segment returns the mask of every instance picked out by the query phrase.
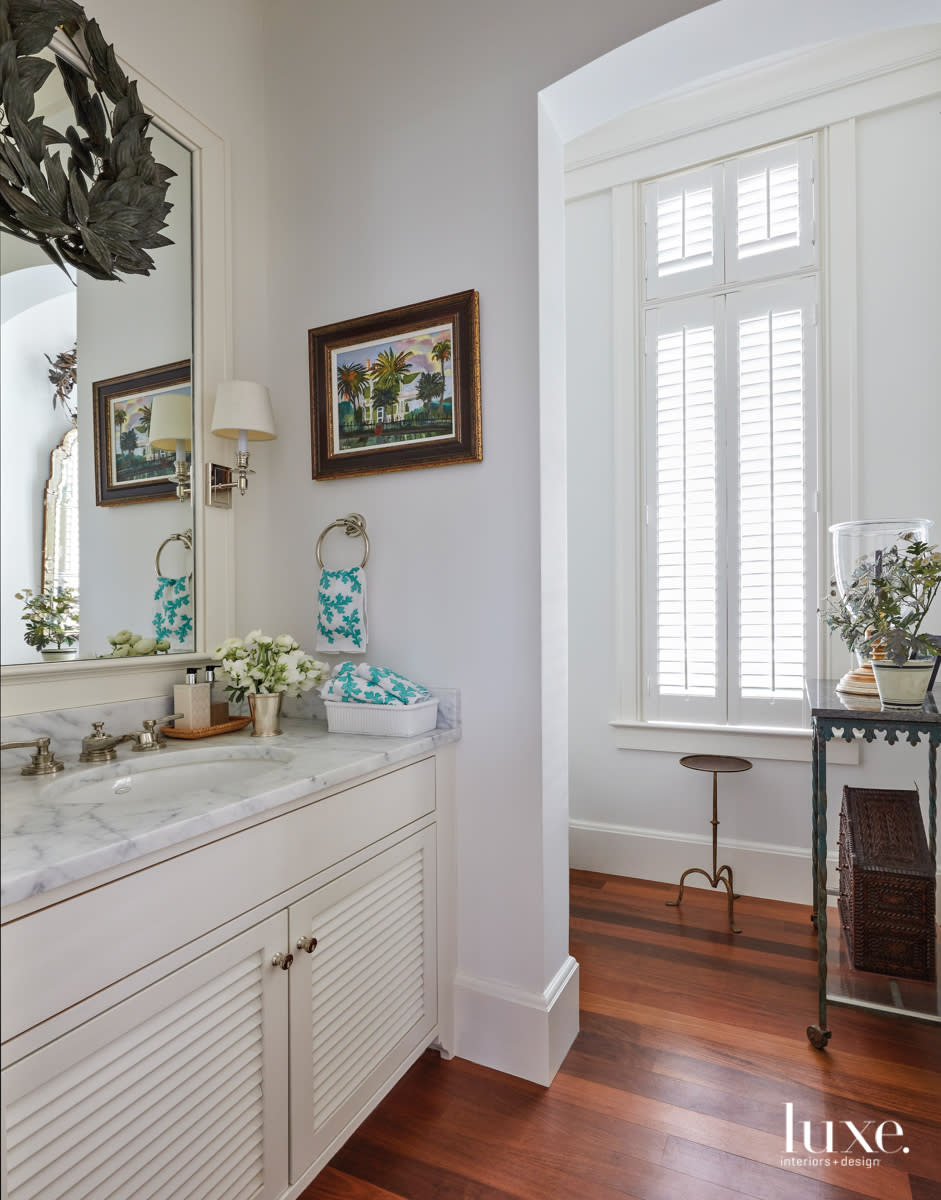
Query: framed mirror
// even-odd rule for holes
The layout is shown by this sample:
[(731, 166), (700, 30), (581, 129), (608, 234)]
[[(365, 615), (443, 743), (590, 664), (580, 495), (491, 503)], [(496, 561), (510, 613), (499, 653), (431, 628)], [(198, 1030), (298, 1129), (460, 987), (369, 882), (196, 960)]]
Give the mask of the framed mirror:
[[(223, 462), (226, 448), (205, 427), (217, 381), (230, 375), (230, 315), (225, 143), (183, 107), (126, 64), (153, 119), (154, 156), (177, 171), (167, 196), (173, 205), (166, 232), (174, 244), (155, 249), (153, 274), (110, 282), (79, 275), (74, 284), (38, 250), (0, 230), (0, 331), (3, 537), (0, 546), (0, 647), (3, 715), (166, 693), (164, 680), (177, 679), (184, 662), (201, 657), (232, 629), (232, 513), (204, 506), (201, 464), (207, 453)], [(24, 641), (23, 605), (14, 594), (64, 577), (78, 561), (79, 632), (77, 660), (53, 666)], [(155, 566), (163, 544), (162, 565), (191, 586), (189, 630), (165, 654), (143, 658), (110, 658), (112, 636), (125, 629), (144, 636), (153, 631), (163, 593)], [(148, 433), (156, 399), (169, 392), (187, 395), (192, 429), (184, 453), (192, 465), (192, 494), (181, 503), (172, 484), (177, 449), (151, 445)], [(75, 346), (78, 378), (71, 399), (75, 417), (53, 399), (52, 362)], [(96, 464), (95, 396), (112, 425), (99, 430)], [(121, 487), (128, 482), (139, 488), (135, 502), (122, 503)], [(101, 481), (110, 486), (118, 503), (99, 504)], [(43, 100), (42, 113), (52, 125), (55, 100)], [(59, 74), (53, 71), (43, 90), (57, 86), (65, 103)], [(112, 385), (130, 376), (131, 390)]]
[[(155, 268), (150, 275), (126, 275), (121, 281), (101, 280), (74, 270), (72, 281), (36, 247), (0, 230), (0, 371), (0, 464), (5, 518), (0, 556), (0, 661), (4, 665), (38, 663), (44, 648), (26, 644), (18, 594), (60, 587), (63, 562), (78, 596), (78, 641), (69, 649), (74, 658), (93, 659), (113, 653), (112, 637), (125, 630), (157, 642), (155, 629), (167, 625), (153, 562), (163, 540), (193, 526), (191, 497), (179, 502), (173, 484), (176, 451), (155, 447), (149, 438), (151, 421), (166, 394), (186, 394), (192, 445), (191, 363), (193, 356), (192, 152), (154, 122), (150, 130), (155, 158), (175, 171), (166, 198), (172, 205), (165, 232), (172, 244), (153, 250)], [(71, 121), (71, 106), (59, 71), (53, 70), (40, 91), (36, 107), (48, 126), (63, 130)], [(57, 396), (49, 368), (75, 348), (75, 382), (70, 394)], [(196, 644), (192, 620), (157, 643), (169, 652), (191, 652)], [(94, 399), (104, 385), (117, 378), (124, 384), (105, 401), (107, 428)], [(168, 364), (183, 365), (182, 373), (163, 370)], [(191, 561), (180, 578), (192, 575)]]

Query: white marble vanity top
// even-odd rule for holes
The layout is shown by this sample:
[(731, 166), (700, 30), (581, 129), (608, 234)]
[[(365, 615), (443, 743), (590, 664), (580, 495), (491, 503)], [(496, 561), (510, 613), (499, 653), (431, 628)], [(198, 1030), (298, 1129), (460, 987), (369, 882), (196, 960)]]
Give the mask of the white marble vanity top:
[(66, 769), (52, 776), (25, 778), (13, 764), (0, 771), (2, 790), (2, 887), (0, 901), (4, 906), (89, 877), (217, 831), (421, 755), (460, 738), (459, 728), (441, 728), (409, 739), (328, 733), (322, 720), (284, 720), (282, 737), (260, 739), (251, 737), (251, 730), (198, 740), (169, 742), (163, 750), (140, 754), (120, 745), (117, 761), (100, 766), (78, 764), (76, 753), (62, 755)]

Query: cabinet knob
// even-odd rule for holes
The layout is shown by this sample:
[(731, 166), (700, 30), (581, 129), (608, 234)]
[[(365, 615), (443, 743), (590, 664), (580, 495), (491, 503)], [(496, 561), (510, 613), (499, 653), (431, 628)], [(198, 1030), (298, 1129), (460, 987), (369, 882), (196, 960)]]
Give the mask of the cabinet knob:
[(299, 937), (296, 943), (296, 948), (300, 950), (305, 951), (309, 954), (312, 953), (317, 946), (319, 940), (315, 937)]
[(278, 953), (273, 956), (271, 964), (275, 967), (279, 967), (283, 970), (289, 970), (293, 962), (293, 955)]

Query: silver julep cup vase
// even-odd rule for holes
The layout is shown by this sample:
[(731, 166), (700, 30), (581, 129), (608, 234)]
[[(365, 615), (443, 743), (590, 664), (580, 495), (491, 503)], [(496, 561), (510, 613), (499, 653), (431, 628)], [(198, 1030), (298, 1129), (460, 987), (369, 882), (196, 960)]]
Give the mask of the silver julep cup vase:
[(273, 693), (271, 694), (249, 694), (248, 699), (253, 725), (252, 737), (268, 737), (281, 735), (282, 731), (280, 724), (283, 698), (283, 693)]

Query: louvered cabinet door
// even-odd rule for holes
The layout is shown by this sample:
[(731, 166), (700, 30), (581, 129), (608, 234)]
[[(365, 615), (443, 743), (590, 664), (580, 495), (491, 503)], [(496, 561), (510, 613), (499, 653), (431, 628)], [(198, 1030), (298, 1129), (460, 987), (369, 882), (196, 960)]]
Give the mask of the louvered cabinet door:
[[(435, 829), (430, 826), (290, 907), (290, 943), (296, 959), (291, 972), (290, 1041), (292, 1183), (298, 1179), (416, 1048), (426, 1046), (436, 1022)], [(317, 944), (305, 951), (311, 937)]]
[[(283, 912), (241, 934), (3, 1071), (5, 1118), (5, 1196), (19, 1200), (273, 1200), (287, 1188), (287, 1014), (289, 973), (271, 965), (272, 956), (286, 949), (287, 921)], [(54, 953), (50, 953), (50, 970), (56, 970)]]

